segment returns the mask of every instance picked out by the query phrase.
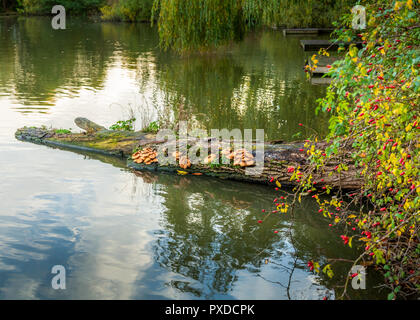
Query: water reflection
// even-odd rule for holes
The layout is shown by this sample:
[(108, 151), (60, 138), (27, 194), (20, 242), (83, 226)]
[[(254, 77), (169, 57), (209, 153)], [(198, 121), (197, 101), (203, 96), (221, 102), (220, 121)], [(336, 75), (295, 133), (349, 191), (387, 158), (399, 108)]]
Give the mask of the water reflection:
[[(19, 163), (9, 165), (10, 172), (3, 175), (4, 192), (0, 193), (3, 205), (0, 218), (0, 298), (37, 299), (153, 299), (183, 298), (214, 299), (285, 299), (334, 297), (332, 286), (346, 274), (346, 269), (336, 266), (337, 278), (330, 280), (315, 277), (306, 269), (306, 262), (310, 259), (321, 261), (333, 257), (351, 258), (355, 253), (343, 246), (337, 234), (322, 231), (327, 223), (316, 211), (312, 199), (305, 199), (296, 212), (295, 223), (291, 223), (289, 214), (276, 214), (267, 218), (261, 226), (256, 220), (264, 218), (261, 208), (270, 209), (276, 192), (270, 188), (201, 177), (149, 173), (132, 173), (123, 169), (124, 163), (120, 160), (97, 155), (85, 155), (37, 146), (21, 150), (21, 156), (27, 159), (31, 154), (36, 171)], [(57, 291), (50, 289), (51, 267), (57, 264), (67, 267), (67, 291)], [(20, 168), (20, 175), (16, 178), (16, 168)], [(365, 291), (362, 297), (372, 293)]]
[[(0, 92), (12, 98), (13, 103), (21, 106), (15, 110), (24, 113), (37, 112), (48, 113), (49, 108), (66, 104), (91, 104), (93, 97), (100, 96), (101, 102), (96, 102), (101, 112), (107, 112), (104, 108), (115, 103), (128, 110), (132, 109), (139, 119), (139, 126), (163, 116), (173, 119), (189, 119), (194, 126), (205, 128), (264, 128), (269, 139), (293, 139), (302, 129), (297, 123), (304, 123), (321, 134), (325, 133), (326, 121), (325, 117), (314, 117), (315, 101), (324, 91), (323, 87), (310, 85), (301, 69), (306, 58), (299, 45), (299, 37), (283, 37), (280, 32), (266, 31), (251, 35), (242, 42), (208, 55), (182, 57), (169, 53), (163, 53), (159, 50), (156, 30), (145, 24), (90, 23), (79, 19), (70, 19), (66, 30), (52, 30), (49, 18), (0, 18)], [(311, 129), (304, 129), (303, 136), (314, 133)]]

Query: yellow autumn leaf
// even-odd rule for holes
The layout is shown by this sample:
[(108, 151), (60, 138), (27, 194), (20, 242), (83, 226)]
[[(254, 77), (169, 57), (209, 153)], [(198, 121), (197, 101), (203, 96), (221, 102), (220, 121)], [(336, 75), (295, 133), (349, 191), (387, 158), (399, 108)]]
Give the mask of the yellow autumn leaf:
[(412, 9), (413, 1), (414, 0), (408, 0), (406, 4), (409, 9)]
[(319, 273), (320, 266), (318, 262), (315, 262), (314, 265), (313, 264), (316, 273)]
[(394, 11), (398, 11), (402, 6), (404, 4), (400, 1), (396, 1), (394, 8)]
[(282, 185), (281, 184), (279, 181), (276, 181), (277, 188), (278, 186), (280, 189)]

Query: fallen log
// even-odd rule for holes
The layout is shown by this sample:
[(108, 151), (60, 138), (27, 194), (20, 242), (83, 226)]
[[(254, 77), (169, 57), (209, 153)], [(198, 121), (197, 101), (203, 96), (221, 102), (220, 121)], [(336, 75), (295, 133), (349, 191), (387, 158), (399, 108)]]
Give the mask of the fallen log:
[[(18, 140), (40, 144), (58, 148), (86, 152), (92, 152), (104, 155), (118, 157), (127, 161), (128, 167), (138, 171), (158, 171), (211, 176), (226, 179), (263, 184), (269, 184), (272, 177), (284, 186), (292, 186), (296, 183), (290, 180), (293, 173), (291, 169), (300, 167), (303, 171), (309, 164), (307, 152), (303, 142), (289, 143), (264, 143), (263, 162), (259, 164), (261, 170), (256, 170), (254, 175), (251, 167), (242, 167), (239, 162), (219, 163), (209, 163), (203, 162), (192, 164), (188, 167), (180, 166), (181, 159), (174, 163), (164, 163), (149, 161), (145, 163), (136, 163), (132, 158), (133, 153), (138, 150), (153, 150), (154, 158), (163, 145), (180, 144), (187, 144), (190, 149), (194, 147), (199, 150), (205, 144), (215, 140), (214, 138), (201, 139), (188, 137), (188, 141), (177, 140), (171, 142), (160, 138), (155, 134), (144, 132), (117, 131), (107, 130), (103, 127), (87, 119), (77, 118), (74, 122), (86, 132), (78, 133), (65, 133), (61, 130), (31, 127), (25, 127), (17, 130), (15, 135)], [(346, 164), (350, 170), (339, 173), (334, 169), (337, 164), (331, 163), (325, 168), (324, 172), (313, 177), (319, 188), (328, 185), (336, 188), (340, 187), (344, 189), (355, 189), (361, 186), (362, 180), (352, 163), (349, 159)], [(230, 141), (217, 140), (220, 152), (224, 146), (230, 145)], [(257, 150), (253, 149), (245, 152), (252, 158), (257, 156)], [(317, 148), (326, 148), (326, 143), (322, 142), (316, 144)], [(237, 161), (232, 155), (231, 160)]]

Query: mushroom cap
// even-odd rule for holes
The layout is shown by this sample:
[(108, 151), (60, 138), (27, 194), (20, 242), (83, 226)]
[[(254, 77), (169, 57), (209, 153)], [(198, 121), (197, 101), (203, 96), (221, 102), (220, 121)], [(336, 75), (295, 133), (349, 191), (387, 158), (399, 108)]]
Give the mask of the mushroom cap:
[(250, 153), (245, 150), (241, 149), (237, 151), (236, 151), (234, 155), (234, 156), (235, 161), (246, 161), (244, 162), (250, 161), (254, 159), (254, 156)]
[(189, 159), (185, 156), (181, 156), (179, 160), (179, 164), (181, 168), (185, 169), (191, 166), (191, 163)]
[(135, 160), (141, 157), (142, 156), (138, 153), (136, 153), (132, 155), (132, 159)]
[(148, 147), (149, 148), (146, 148), (136, 152), (132, 157), (134, 161), (134, 162), (139, 163), (152, 164), (150, 163), (157, 162), (157, 159), (156, 161), (152, 160), (155, 159), (157, 157), (157, 153), (153, 149)]

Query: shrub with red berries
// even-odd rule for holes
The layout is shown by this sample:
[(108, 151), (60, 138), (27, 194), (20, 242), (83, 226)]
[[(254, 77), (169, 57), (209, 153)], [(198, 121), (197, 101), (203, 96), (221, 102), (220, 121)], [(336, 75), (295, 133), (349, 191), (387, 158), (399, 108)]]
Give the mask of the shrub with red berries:
[[(347, 50), (343, 59), (334, 63), (328, 72), (333, 80), (324, 98), (319, 101), (319, 109), (331, 113), (330, 123), (329, 146), (324, 150), (313, 150), (310, 155), (312, 166), (297, 179), (301, 182), (295, 192), (303, 194), (309, 190), (320, 206), (320, 212), (330, 220), (329, 226), (341, 225), (345, 232), (341, 237), (344, 245), (360, 249), (361, 255), (352, 263), (369, 265), (383, 272), (385, 286), (389, 288), (389, 299), (419, 296), (420, 288), (420, 98), (420, 51), (419, 4), (417, 0), (389, 1), (361, 1), (366, 8), (367, 28), (361, 32), (352, 28), (352, 15), (345, 16), (337, 26), (337, 40), (341, 42), (363, 41), (362, 49), (352, 44)], [(335, 167), (337, 172), (353, 170), (363, 179), (363, 184), (359, 189), (350, 191), (338, 190), (334, 195), (328, 186), (322, 190), (317, 189), (312, 180), (316, 174), (322, 173), (326, 166)], [(348, 284), (354, 274), (349, 273), (341, 296), (345, 297)], [(334, 196), (330, 200), (321, 200), (320, 196), (323, 192)], [(353, 163), (343, 162), (350, 155)], [(327, 54), (324, 49), (320, 54)]]

